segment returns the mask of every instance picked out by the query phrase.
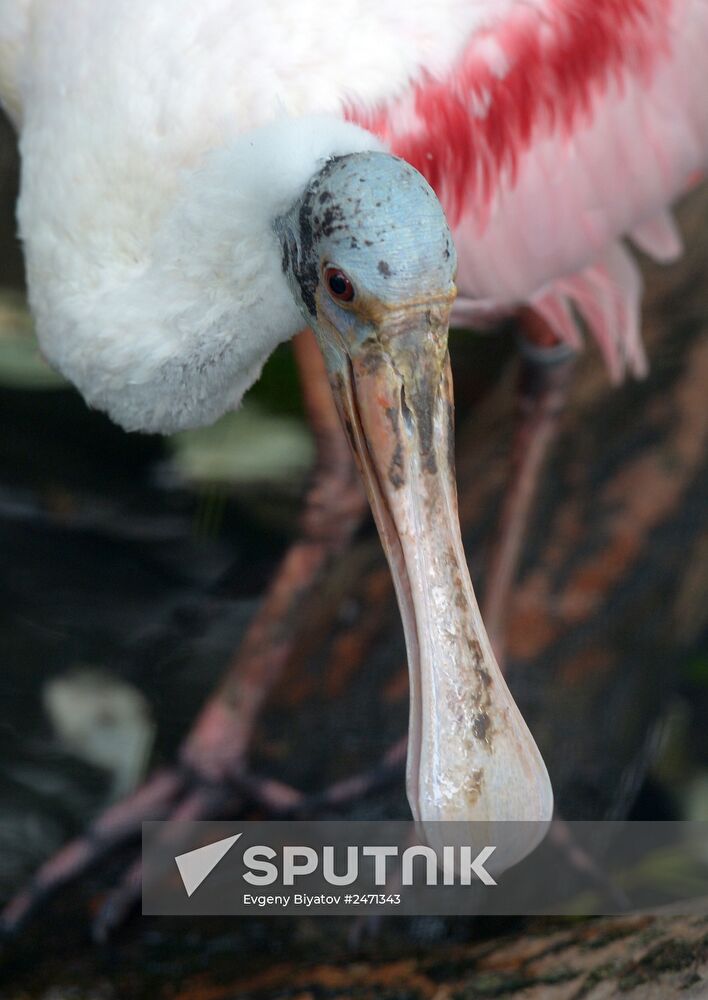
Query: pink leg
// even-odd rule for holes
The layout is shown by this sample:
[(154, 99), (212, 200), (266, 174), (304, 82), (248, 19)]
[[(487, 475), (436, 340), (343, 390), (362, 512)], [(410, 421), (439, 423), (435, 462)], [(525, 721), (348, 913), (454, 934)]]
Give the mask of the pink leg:
[(499, 663), (503, 666), (506, 616), (532, 509), (547, 456), (558, 431), (559, 419), (564, 407), (571, 381), (575, 352), (557, 339), (537, 314), (527, 311), (520, 316), (521, 365), (516, 391), (516, 426), (512, 448), (511, 473), (504, 494), (498, 524), (487, 571), (487, 580), (482, 607), (484, 621)]
[[(483, 606), (483, 616), (499, 662), (503, 666), (506, 617), (532, 510), (547, 457), (555, 439), (571, 383), (575, 357), (574, 350), (560, 342), (537, 314), (526, 310), (519, 318), (519, 336), (521, 352), (521, 365), (516, 391), (516, 423), (513, 446), (511, 475), (506, 487), (488, 570), (488, 579)], [(629, 905), (622, 891), (612, 884), (575, 840), (565, 820), (556, 814), (550, 827), (549, 838), (561, 851), (570, 867), (583, 875), (621, 909)]]
[[(303, 389), (306, 411), (316, 439), (318, 461), (306, 499), (299, 538), (288, 551), (221, 684), (200, 713), (182, 749), (179, 766), (159, 772), (130, 797), (104, 812), (84, 835), (66, 845), (39, 869), (30, 883), (8, 904), (0, 918), (0, 929), (14, 931), (38, 904), (121, 842), (137, 834), (143, 820), (174, 817), (211, 818), (247, 799), (258, 800), (282, 813), (305, 807), (309, 801), (288, 786), (253, 778), (247, 771), (248, 751), (257, 719), (297, 640), (297, 626), (307, 602), (330, 564), (346, 548), (368, 507), (330, 391), (323, 360), (313, 334), (308, 329), (295, 338), (294, 348)], [(95, 931), (103, 937), (133, 903), (140, 889), (140, 868), (135, 865), (98, 915)], [(353, 791), (365, 789), (378, 780), (379, 771), (324, 793), (324, 802), (342, 801)]]
[(266, 596), (220, 686), (201, 712), (182, 750), (182, 761), (204, 778), (219, 781), (242, 770), (255, 725), (267, 696), (281, 674), (297, 639), (297, 625), (304, 605), (333, 559), (345, 549), (367, 510), (367, 504), (346, 438), (342, 430), (327, 379), (323, 360), (313, 334), (308, 330), (299, 335), (294, 343), (308, 419), (316, 438), (317, 462), (312, 484), (307, 493), (299, 538), (286, 553)]

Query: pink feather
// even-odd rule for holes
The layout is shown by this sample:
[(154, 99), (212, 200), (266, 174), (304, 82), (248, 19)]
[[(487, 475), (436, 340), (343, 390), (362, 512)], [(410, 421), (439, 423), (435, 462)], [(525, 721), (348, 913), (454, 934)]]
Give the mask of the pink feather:
[(458, 283), (463, 300), (457, 314), (468, 321), (480, 321), (527, 303), (535, 305), (559, 336), (568, 341), (578, 340), (568, 303), (573, 302), (593, 332), (615, 380), (628, 368), (639, 376), (646, 368), (639, 333), (640, 278), (635, 265), (618, 241), (626, 235), (659, 260), (672, 260), (680, 251), (680, 241), (666, 207), (702, 175), (708, 161), (708, 102), (705, 96), (705, 52), (708, 47), (708, 2), (702, 0), (550, 0), (544, 4), (513, 7), (506, 20), (490, 31), (475, 35), (454, 67), (440, 80), (423, 71), (408, 92), (375, 109), (349, 108), (348, 116), (381, 135), (393, 150), (412, 162), (434, 186), (453, 224), (460, 262)]

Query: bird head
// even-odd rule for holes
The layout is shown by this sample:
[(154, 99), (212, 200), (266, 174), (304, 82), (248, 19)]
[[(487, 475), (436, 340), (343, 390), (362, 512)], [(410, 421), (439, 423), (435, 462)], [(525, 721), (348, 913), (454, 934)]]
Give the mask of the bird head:
[[(409, 164), (385, 152), (363, 151), (331, 158), (312, 178), (301, 195), (274, 223), (282, 249), (282, 266), (305, 323), (313, 328), (322, 349), (339, 411), (362, 472), (376, 521), (393, 571), (406, 634), (411, 680), (408, 774), (408, 792), (414, 815), (420, 820), (549, 820), (552, 807), (550, 784), (541, 756), (501, 676), (479, 615), (459, 533), (454, 472), (454, 409), (447, 344), (450, 313), (455, 296), (456, 253), (442, 207), (426, 180)], [(515, 848), (505, 863), (518, 860), (543, 833), (538, 823), (524, 846)]]

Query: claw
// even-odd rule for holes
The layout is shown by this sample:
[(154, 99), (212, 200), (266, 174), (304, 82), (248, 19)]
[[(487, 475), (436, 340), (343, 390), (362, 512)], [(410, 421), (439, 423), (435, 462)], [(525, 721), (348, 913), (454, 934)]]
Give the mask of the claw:
[[(128, 870), (118, 886), (109, 893), (92, 924), (92, 934), (96, 943), (106, 943), (115, 929), (123, 923), (139, 901), (142, 889), (143, 868), (142, 860), (138, 859)], [(232, 794), (226, 785), (204, 784), (189, 792), (184, 799), (176, 805), (169, 817), (172, 822), (186, 822), (213, 819), (223, 811)]]
[(118, 926), (122, 924), (134, 908), (141, 896), (142, 876), (142, 863), (139, 859), (128, 870), (118, 887), (110, 892), (100, 908), (92, 923), (92, 937), (96, 943), (105, 944), (109, 939)]
[(248, 800), (265, 809), (271, 818), (290, 818), (308, 816), (326, 808), (341, 808), (363, 798), (385, 786), (400, 775), (404, 768), (406, 759), (407, 737), (404, 737), (391, 747), (376, 765), (371, 769), (334, 783), (319, 793), (308, 795), (284, 783), (243, 771), (233, 778), (234, 785)]
[(8, 903), (0, 915), (0, 933), (6, 937), (17, 932), (39, 905), (47, 900), (59, 889), (91, 867), (110, 851), (139, 832), (142, 821), (146, 819), (160, 819), (168, 814), (170, 806), (184, 785), (184, 778), (178, 771), (161, 771), (132, 795), (107, 809), (83, 835), (69, 842), (39, 868), (31, 882)]
[(340, 807), (363, 798), (385, 786), (401, 774), (405, 767), (408, 739), (404, 737), (392, 746), (376, 765), (369, 770), (335, 783), (318, 795), (310, 798), (308, 802), (310, 810), (327, 807)]

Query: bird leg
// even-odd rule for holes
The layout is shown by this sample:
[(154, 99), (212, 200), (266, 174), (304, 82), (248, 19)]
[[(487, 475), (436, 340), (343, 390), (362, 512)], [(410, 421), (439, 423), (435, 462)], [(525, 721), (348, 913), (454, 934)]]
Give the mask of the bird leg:
[[(315, 436), (317, 459), (311, 484), (307, 492), (298, 538), (287, 552), (217, 691), (202, 709), (182, 749), (178, 767), (160, 771), (132, 795), (103, 812), (85, 834), (72, 841), (41, 866), (30, 883), (8, 904), (0, 918), (0, 928), (11, 932), (23, 922), (38, 903), (92, 865), (120, 843), (138, 834), (143, 820), (173, 818), (207, 819), (235, 809), (245, 801), (259, 801), (280, 814), (304, 809), (309, 801), (293, 788), (248, 776), (247, 757), (254, 729), (265, 702), (293, 650), (303, 609), (330, 564), (346, 547), (367, 511), (367, 502), (333, 401), (320, 351), (309, 329), (295, 337), (294, 350), (303, 390), (306, 413)], [(134, 866), (99, 914), (94, 929), (103, 937), (135, 900), (140, 888), (140, 868)], [(322, 803), (341, 801), (353, 792), (360, 794), (379, 780), (379, 770), (317, 796)], [(384, 760), (383, 773), (391, 771)]]
[[(521, 364), (516, 387), (516, 413), (510, 477), (506, 485), (487, 573), (487, 582), (483, 607), (484, 620), (499, 663), (503, 667), (506, 618), (532, 511), (545, 464), (558, 432), (560, 419), (566, 403), (576, 356), (575, 349), (560, 341), (538, 314), (525, 310), (519, 317), (518, 337), (521, 354)], [(556, 813), (549, 831), (549, 839), (559, 850), (571, 870), (585, 877), (620, 909), (628, 907), (627, 899), (576, 841), (566, 821)]]
[(306, 496), (299, 537), (285, 555), (268, 592), (220, 686), (200, 714), (181, 752), (185, 765), (209, 780), (222, 780), (242, 771), (256, 722), (265, 699), (279, 677), (294, 647), (302, 607), (334, 558), (345, 549), (368, 509), (365, 496), (332, 398), (322, 356), (311, 331), (306, 330), (295, 339), (294, 348), (301, 380), (307, 417), (316, 439), (317, 459), (313, 480)]
[(559, 422), (569, 390), (576, 353), (575, 349), (560, 341), (538, 314), (526, 310), (519, 316), (519, 341), (521, 352), (521, 364), (515, 393), (516, 413), (510, 476), (506, 485), (487, 571), (487, 580), (482, 608), (484, 621), (499, 663), (503, 668), (505, 627), (512, 589), (516, 577), (531, 514), (546, 460), (559, 428)]

